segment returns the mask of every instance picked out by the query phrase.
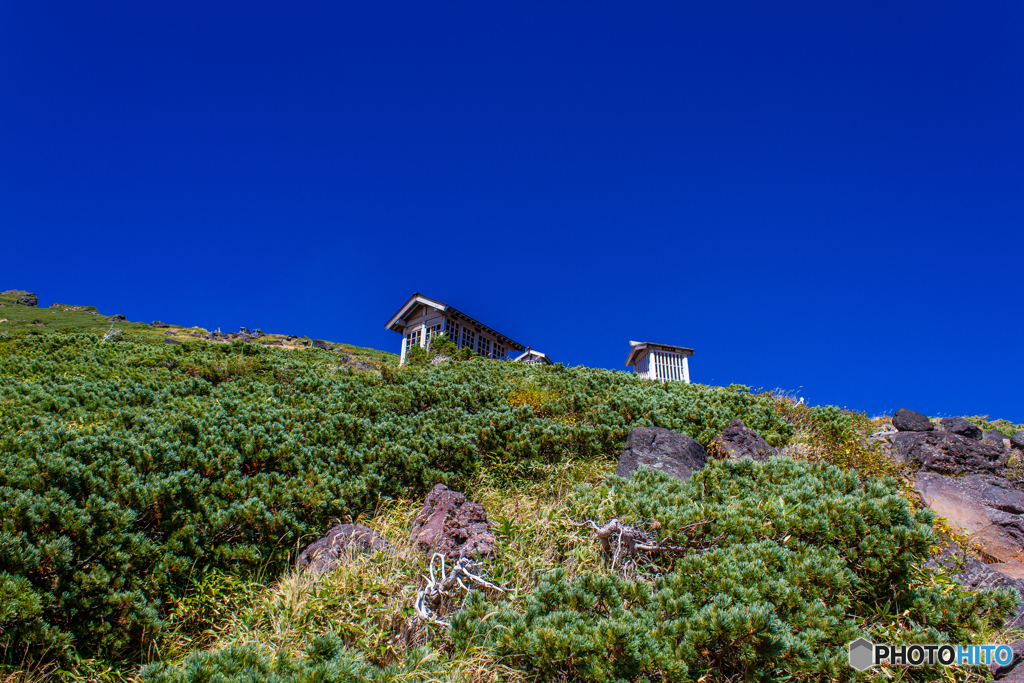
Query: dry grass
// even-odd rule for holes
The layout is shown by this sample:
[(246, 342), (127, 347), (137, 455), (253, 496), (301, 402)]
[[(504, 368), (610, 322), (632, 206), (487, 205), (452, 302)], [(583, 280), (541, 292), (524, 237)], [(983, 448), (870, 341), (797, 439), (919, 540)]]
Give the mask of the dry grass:
[[(391, 552), (356, 556), (339, 568), (316, 579), (293, 568), (270, 583), (260, 584), (227, 577), (207, 578), (171, 614), (175, 633), (159, 658), (169, 663), (179, 663), (195, 649), (220, 649), (235, 645), (250, 645), (273, 657), (283, 652), (300, 657), (314, 637), (329, 631), (337, 634), (345, 645), (361, 651), (371, 663), (384, 667), (405, 661), (408, 675), (416, 680), (428, 680), (440, 664), (447, 680), (474, 683), (489, 683), (500, 678), (513, 681), (522, 674), (503, 665), (484, 649), (455, 653), (445, 629), (428, 625), (416, 618), (413, 606), (417, 592), (425, 586), (426, 558), (409, 551), (408, 532), (421, 501), (395, 501), (382, 507), (371, 517), (358, 520), (382, 534), (392, 544)], [(509, 589), (513, 602), (534, 588), (543, 573), (559, 566), (571, 575), (599, 568), (600, 558), (598, 543), (564, 516), (562, 501), (578, 483), (596, 484), (614, 468), (610, 461), (587, 460), (551, 466), (538, 481), (512, 480), (502, 468), (488, 469), (464, 489), (468, 497), (483, 504), (494, 524), (500, 556), (486, 564), (486, 577)], [(408, 668), (408, 658), (418, 645), (429, 644), (433, 654), (422, 662), (422, 668)], [(460, 592), (442, 604), (440, 616), (459, 610), (466, 595)]]

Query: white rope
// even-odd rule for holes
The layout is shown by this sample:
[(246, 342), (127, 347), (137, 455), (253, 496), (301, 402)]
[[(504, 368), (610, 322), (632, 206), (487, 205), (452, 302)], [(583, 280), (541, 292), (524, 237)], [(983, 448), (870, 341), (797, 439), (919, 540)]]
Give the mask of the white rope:
[[(440, 553), (433, 553), (428, 567), (429, 577), (423, 575), (428, 584), (418, 592), (415, 602), (415, 609), (418, 616), (422, 619), (448, 628), (451, 624), (434, 616), (434, 610), (440, 605), (441, 597), (457, 583), (463, 589), (468, 593), (472, 589), (461, 579), (465, 579), (469, 584), (493, 589), (503, 593), (508, 590), (489, 581), (471, 571), (482, 564), (463, 557), (455, 562), (449, 576), (446, 571), (445, 556)], [(441, 581), (437, 581), (434, 568), (435, 559), (440, 559), (440, 569)]]

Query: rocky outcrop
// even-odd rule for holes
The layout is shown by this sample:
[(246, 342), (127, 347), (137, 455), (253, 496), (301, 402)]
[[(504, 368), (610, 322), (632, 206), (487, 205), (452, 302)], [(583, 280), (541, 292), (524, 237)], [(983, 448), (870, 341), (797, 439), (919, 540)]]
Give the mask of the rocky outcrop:
[(312, 340), (312, 346), (318, 349), (330, 351), (334, 348), (331, 345), (324, 341), (320, 340)]
[(127, 317), (122, 314), (115, 314), (107, 319), (111, 322), (122, 322), (127, 321)]
[(1002, 563), (1024, 562), (1024, 493), (1017, 491), (1009, 481), (992, 475), (976, 474), (950, 478), (930, 471), (917, 473), (915, 488), (929, 508), (947, 520), (951, 525), (964, 531), (978, 543), (990, 561)]
[(992, 431), (985, 432), (981, 441), (1000, 449), (1005, 449), (1004, 438), (1005, 438), (1001, 433), (996, 430), (990, 430)]
[(939, 430), (956, 434), (976, 440), (980, 440), (982, 436), (982, 431), (979, 427), (962, 417), (947, 417), (941, 419), (938, 424)]
[(949, 475), (959, 475), (985, 472), (996, 474), (1003, 465), (1002, 459), (1005, 453), (1003, 449), (950, 432), (902, 432), (884, 437), (891, 445), (891, 454), (898, 461), (908, 463), (922, 470)]
[(449, 489), (444, 484), (436, 484), (426, 498), (423, 507), (414, 520), (409, 538), (414, 549), (423, 553), (438, 552), (455, 561), (463, 557), (471, 557), (488, 559), (494, 556), (496, 549), (496, 539), (491, 531), (486, 512), (481, 504), (468, 501), (464, 494)]
[(1024, 431), (1018, 431), (1012, 436), (1010, 438), (1011, 447), (1018, 450), (1024, 451)]
[(150, 323), (150, 327), (159, 328), (169, 328), (171, 325), (166, 324), (159, 320), (155, 320)]
[(35, 294), (31, 293), (25, 293), (25, 295), (16, 299), (16, 303), (30, 307), (38, 307), (38, 298)]
[(703, 468), (707, 462), (707, 455), (703, 447), (697, 441), (686, 435), (674, 433), (665, 428), (651, 427), (636, 427), (631, 430), (627, 438), (624, 449), (619, 458), (616, 475), (627, 478), (640, 467), (647, 467), (660, 471), (679, 479), (689, 479), (694, 472)]
[(750, 458), (754, 460), (763, 461), (777, 454), (777, 450), (769, 444), (754, 431), (746, 427), (742, 420), (737, 418), (732, 421), (712, 442), (708, 450), (718, 457), (734, 459)]
[(359, 553), (371, 553), (386, 550), (390, 547), (385, 538), (377, 532), (361, 524), (339, 524), (330, 529), (327, 534), (305, 548), (300, 554), (297, 561), (298, 569), (307, 571), (317, 576), (335, 569), (347, 560)]
[(892, 421), (893, 426), (899, 431), (920, 432), (932, 431), (934, 427), (930, 420), (924, 415), (915, 411), (904, 408), (895, 411)]

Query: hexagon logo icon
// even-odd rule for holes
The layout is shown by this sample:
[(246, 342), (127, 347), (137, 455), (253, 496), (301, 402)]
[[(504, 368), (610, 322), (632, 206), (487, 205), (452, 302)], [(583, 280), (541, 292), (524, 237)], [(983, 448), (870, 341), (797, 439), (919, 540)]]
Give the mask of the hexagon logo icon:
[(873, 666), (873, 651), (874, 647), (872, 643), (863, 638), (859, 638), (849, 644), (849, 663), (851, 667), (859, 671), (863, 671)]

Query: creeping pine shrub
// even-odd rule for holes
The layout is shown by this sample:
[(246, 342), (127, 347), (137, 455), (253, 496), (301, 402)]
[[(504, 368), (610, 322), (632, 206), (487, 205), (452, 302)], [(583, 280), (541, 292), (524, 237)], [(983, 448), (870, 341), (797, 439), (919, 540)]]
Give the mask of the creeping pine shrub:
[[(735, 417), (779, 443), (793, 434), (769, 397), (681, 383), (653, 383), (622, 372), (555, 366), (540, 368), (483, 359), (399, 368), (383, 363), (379, 373), (338, 368), (338, 355), (318, 349), (291, 351), (255, 345), (219, 345), (196, 341), (172, 346), (130, 337), (116, 344), (102, 343), (98, 334), (53, 334), (0, 340), (0, 632), (0, 655), (14, 661), (60, 656), (70, 645), (81, 657), (138, 657), (166, 632), (166, 605), (207, 570), (234, 573), (281, 569), (294, 549), (334, 522), (373, 508), (381, 499), (417, 496), (440, 481), (454, 486), (475, 476), (486, 461), (532, 463), (615, 456), (632, 426), (663, 426), (707, 443)], [(510, 403), (510, 392), (516, 387), (536, 387), (555, 403)]]
[(763, 464), (752, 460), (713, 462), (686, 482), (643, 468), (629, 480), (611, 476), (598, 491), (578, 487), (569, 504), (574, 518), (602, 523), (611, 518), (645, 529), (661, 544), (676, 549), (656, 554), (631, 580), (610, 572), (570, 578), (558, 571), (547, 574), (520, 610), (506, 601), (495, 606), (478, 594), (452, 620), (452, 635), (458, 646), (486, 645), (541, 680), (618, 681), (644, 677), (660, 681), (732, 678), (830, 680), (850, 675), (844, 645), (862, 634), (869, 636), (878, 612), (903, 614), (904, 629), (895, 636), (905, 642), (968, 642), (971, 633), (990, 623), (999, 624), (1016, 599), (1007, 591), (979, 594), (936, 588), (914, 578), (932, 542), (931, 512), (914, 512), (896, 492), (894, 480), (870, 480), (860, 485), (856, 476), (830, 466), (775, 458)]
[(381, 668), (367, 662), (360, 653), (343, 647), (340, 639), (334, 633), (327, 633), (312, 640), (304, 656), (293, 658), (283, 651), (273, 658), (265, 651), (253, 646), (234, 646), (221, 650), (209, 652), (199, 651), (189, 656), (180, 666), (170, 667), (163, 663), (147, 666), (139, 677), (143, 683), (206, 683), (210, 681), (221, 683), (252, 683), (256, 681), (268, 683), (389, 683), (397, 681), (412, 682), (439, 679), (432, 675), (438, 671), (427, 649), (414, 648), (407, 652), (404, 662)]

